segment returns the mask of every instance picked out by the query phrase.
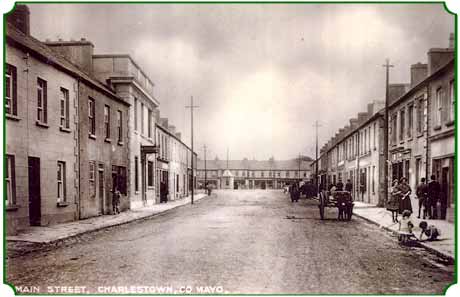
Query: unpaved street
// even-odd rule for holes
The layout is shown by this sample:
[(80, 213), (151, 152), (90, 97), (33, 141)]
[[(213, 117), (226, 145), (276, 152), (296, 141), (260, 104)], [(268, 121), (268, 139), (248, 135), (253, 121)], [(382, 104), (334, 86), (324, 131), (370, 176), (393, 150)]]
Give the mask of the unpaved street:
[(196, 293), (201, 286), (218, 287), (229, 293), (440, 293), (453, 279), (453, 267), (437, 264), (435, 257), (420, 249), (400, 247), (396, 240), (384, 231), (355, 217), (350, 222), (336, 221), (336, 210), (329, 209), (327, 213), (328, 220), (320, 221), (316, 202), (303, 200), (294, 204), (280, 191), (240, 190), (236, 191), (221, 191), (192, 205), (187, 205), (147, 220), (112, 228), (83, 236), (78, 243), (45, 252), (39, 252), (9, 259), (7, 269), (9, 282), (17, 286), (39, 286), (42, 293), (47, 291), (47, 286), (84, 286), (86, 291), (98, 293), (113, 286), (167, 286), (177, 293), (185, 287)]

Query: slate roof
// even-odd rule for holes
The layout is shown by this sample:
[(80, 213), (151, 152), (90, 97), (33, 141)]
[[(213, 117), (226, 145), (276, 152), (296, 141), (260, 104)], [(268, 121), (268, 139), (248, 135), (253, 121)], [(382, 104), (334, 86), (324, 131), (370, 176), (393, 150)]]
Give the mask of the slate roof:
[[(228, 169), (233, 170), (298, 170), (299, 165), (298, 159), (282, 160), (249, 160), (246, 159), (242, 160), (228, 160)], [(206, 160), (206, 170), (223, 170), (227, 169), (227, 160)], [(310, 170), (310, 165), (313, 161), (307, 157), (301, 161), (301, 170)], [(197, 170), (204, 170), (204, 160), (197, 160)]]
[(56, 52), (42, 42), (29, 35), (27, 35), (20, 31), (11, 24), (7, 22), (6, 33), (6, 42), (12, 46), (19, 48), (47, 64), (48, 64), (74, 77), (77, 77), (87, 84), (88, 84), (115, 100), (129, 106), (130, 104), (119, 97), (109, 88), (94, 78), (90, 76), (78, 68), (78, 67)]

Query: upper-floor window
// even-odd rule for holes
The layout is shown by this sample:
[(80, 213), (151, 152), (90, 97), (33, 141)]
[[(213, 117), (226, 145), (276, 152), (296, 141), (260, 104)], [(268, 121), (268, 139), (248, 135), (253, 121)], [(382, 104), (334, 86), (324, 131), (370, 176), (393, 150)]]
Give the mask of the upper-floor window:
[(286, 171), (286, 177), (289, 177), (290, 174), (289, 171)]
[(37, 78), (37, 121), (41, 122), (42, 123), (47, 123), (47, 83), (44, 79)]
[(70, 107), (69, 100), (69, 93), (67, 89), (61, 87), (60, 92), (60, 127), (68, 129), (69, 127), (69, 120), (70, 116), (69, 115), (69, 105)]
[(5, 84), (5, 113), (12, 115), (17, 115), (17, 71), (16, 67), (6, 63)]
[(417, 133), (419, 134), (423, 133), (423, 129), (424, 111), (423, 112), (424, 105), (423, 98), (422, 98), (418, 100), (417, 101), (416, 120), (417, 121), (416, 126)]
[(264, 173), (265, 172), (261, 171), (261, 177), (264, 177)]
[(118, 142), (121, 143), (123, 142), (123, 134), (122, 111), (118, 110), (117, 115), (117, 126), (118, 138)]
[(443, 108), (442, 103), (444, 95), (444, 92), (442, 88), (438, 88), (436, 91), (435, 106), (435, 124), (436, 126), (440, 126), (441, 125), (442, 115), (442, 110)]
[(145, 104), (141, 103), (141, 107), (140, 111), (141, 117), (141, 133), (143, 136), (144, 132), (144, 105)]
[(6, 162), (5, 181), (5, 195), (6, 193), (5, 200), (6, 206), (16, 205), (16, 193), (15, 172), (15, 157), (12, 155), (7, 155), (9, 154), (5, 155)]
[(65, 202), (66, 200), (66, 173), (65, 162), (61, 161), (58, 161), (57, 164), (57, 202)]
[(449, 84), (449, 89), (450, 107), (450, 116), (449, 121), (454, 121), (455, 117), (455, 93), (454, 86), (454, 82), (452, 79)]
[(405, 111), (403, 108), (400, 112), (400, 116), (399, 137), (400, 141), (404, 140), (405, 124)]
[(105, 137), (106, 139), (110, 139), (110, 106), (106, 105), (104, 107), (104, 130)]
[(397, 140), (397, 114), (395, 114), (392, 116), (391, 125), (391, 134), (392, 138), (391, 139), (393, 144), (396, 144)]
[(376, 138), (377, 130), (376, 126), (377, 128), (377, 123), (374, 123), (373, 126), (373, 148), (376, 149), (377, 143)]
[(149, 108), (148, 110), (148, 137), (151, 138), (152, 136), (152, 112)]
[(134, 98), (134, 130), (137, 131), (138, 127), (138, 102), (137, 98)]
[(89, 134), (94, 136), (95, 134), (96, 127), (95, 110), (95, 100), (89, 97), (88, 102), (88, 116), (89, 130)]
[(408, 106), (408, 121), (407, 134), (408, 138), (412, 138), (413, 126), (413, 117), (414, 105), (412, 104)]

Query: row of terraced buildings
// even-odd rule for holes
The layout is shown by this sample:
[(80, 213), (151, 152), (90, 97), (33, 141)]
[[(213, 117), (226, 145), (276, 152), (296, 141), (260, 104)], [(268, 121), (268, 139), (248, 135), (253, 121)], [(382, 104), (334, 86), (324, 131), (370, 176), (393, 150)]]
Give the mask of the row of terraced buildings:
[[(426, 64), (419, 63), (411, 65), (410, 74), (411, 80), (409, 84), (389, 84), (388, 146), (389, 160), (384, 160), (384, 100), (369, 103), (366, 112), (358, 113), (357, 117), (350, 119), (348, 124), (342, 128), (321, 148), (318, 160), (312, 163), (312, 173), (318, 165), (318, 182), (325, 186), (349, 179), (353, 185), (353, 195), (355, 200), (381, 206), (385, 204), (384, 182), (387, 177), (389, 187), (393, 179), (407, 178), (412, 191), (412, 205), (416, 208), (418, 204), (415, 195), (415, 190), (423, 176), (429, 180), (431, 175), (435, 175), (442, 188), (442, 198), (447, 204), (447, 220), (453, 220), (454, 202), (455, 124), (455, 84), (454, 37), (451, 33), (448, 48), (433, 48), (428, 51)], [(388, 176), (384, 175), (385, 166), (388, 166)]]
[(180, 199), (188, 195), (194, 184), (194, 174), (191, 170), (192, 157), (196, 163), (196, 156), (182, 140), (181, 135), (165, 118), (160, 117), (159, 102), (154, 95), (154, 83), (136, 62), (128, 55), (95, 55), (93, 43), (84, 39), (76, 41), (40, 41), (30, 35), (30, 15), (27, 5), (16, 5), (15, 10), (7, 16), (5, 35), (5, 51), (6, 63), (4, 68), (5, 82), (5, 178), (4, 182), (7, 234), (13, 234), (30, 226), (44, 226), (113, 213), (112, 194), (116, 188), (121, 192), (121, 211), (160, 203), (160, 196), (170, 200)]

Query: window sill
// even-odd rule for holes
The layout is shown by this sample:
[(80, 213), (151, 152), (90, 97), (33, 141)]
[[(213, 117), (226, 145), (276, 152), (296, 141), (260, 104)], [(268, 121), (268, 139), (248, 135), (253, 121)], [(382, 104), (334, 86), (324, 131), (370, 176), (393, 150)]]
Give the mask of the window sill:
[(16, 115), (9, 114), (5, 114), (6, 118), (7, 119), (15, 121), (19, 121), (22, 119), (20, 118)]
[(111, 143), (113, 141), (109, 138), (105, 138), (104, 141), (108, 143)]
[(71, 129), (67, 128), (61, 126), (60, 128), (59, 126), (59, 130), (62, 132), (69, 133), (71, 133)]
[(44, 128), (49, 128), (49, 125), (43, 122), (37, 120), (36, 122), (36, 126)]
[(89, 136), (89, 138), (94, 139), (98, 138), (96, 136), (96, 135), (90, 133)]
[(68, 202), (57, 202), (57, 207), (66, 207), (70, 204)]
[(17, 211), (19, 208), (19, 206), (17, 205), (8, 205), (5, 210), (8, 211)]
[(454, 125), (454, 120), (450, 120), (449, 122), (445, 123), (445, 126), (449, 127)]
[(398, 143), (401, 145), (403, 145), (405, 141), (403, 140), (402, 140)]
[(423, 137), (424, 135), (425, 134), (421, 133), (417, 135), (417, 138)]
[(443, 127), (440, 125), (435, 125), (433, 128), (433, 130), (439, 130)]
[(119, 141), (116, 143), (120, 146), (123, 146), (125, 144), (123, 143), (125, 142)]
[(414, 138), (410, 137), (408, 138), (407, 139), (408, 143), (409, 142), (413, 140), (413, 139)]

